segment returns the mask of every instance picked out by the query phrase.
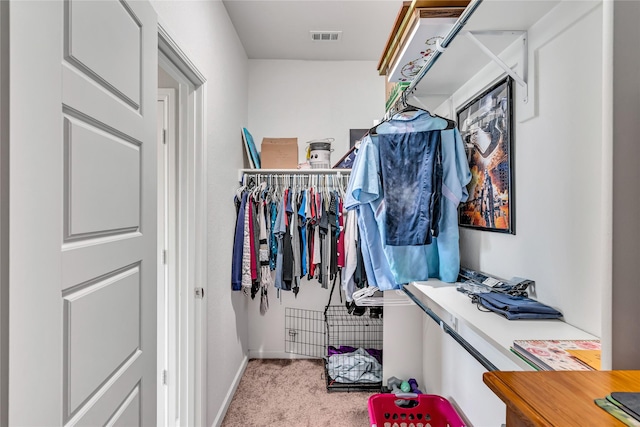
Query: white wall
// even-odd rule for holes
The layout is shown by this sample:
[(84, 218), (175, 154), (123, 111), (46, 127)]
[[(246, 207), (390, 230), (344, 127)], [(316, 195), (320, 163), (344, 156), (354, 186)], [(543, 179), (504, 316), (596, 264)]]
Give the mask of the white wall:
[(247, 328), (247, 303), (241, 295), (231, 292), (231, 252), (235, 219), (235, 209), (232, 202), (236, 185), (237, 169), (242, 167), (244, 154), (239, 129), (247, 123), (247, 57), (221, 1), (184, 1), (176, 2), (152, 1), (161, 22), (186, 54), (207, 79), (205, 91), (206, 125), (208, 221), (208, 283), (204, 284), (208, 323), (207, 350), (207, 426), (220, 422), (232, 393), (229, 388), (244, 365), (248, 337)]
[[(333, 165), (349, 148), (349, 128), (371, 128), (374, 120), (380, 120), (384, 113), (384, 78), (378, 75), (375, 62), (365, 61), (301, 61), (249, 60), (249, 128), (257, 144), (261, 143), (263, 137), (297, 137), (299, 145), (299, 160), (303, 161), (306, 148), (305, 142), (313, 139), (331, 137), (335, 138), (331, 160)], [(297, 298), (290, 292), (283, 292), (282, 299), (277, 301), (275, 289), (269, 294), (270, 308), (264, 317), (260, 315), (259, 298), (249, 303), (249, 342), (250, 356), (265, 357), (289, 357), (284, 352), (285, 307), (289, 307), (316, 310), (323, 310), (328, 301), (329, 289), (322, 289), (316, 281), (308, 281), (304, 279)], [(332, 302), (339, 304), (337, 285)]]
[[(536, 105), (523, 106), (518, 89), (514, 96), (515, 114), (513, 151), (514, 155), (515, 235), (488, 232), (462, 228), (460, 245), (463, 265), (509, 279), (515, 275), (536, 280), (536, 298), (561, 310), (567, 323), (601, 337), (604, 311), (601, 297), (612, 283), (606, 275), (610, 259), (602, 256), (602, 248), (610, 234), (603, 224), (607, 213), (605, 187), (608, 167), (602, 155), (606, 142), (602, 137), (602, 5), (596, 2), (567, 1), (560, 4), (529, 30), (530, 68), (530, 100)], [(431, 392), (445, 396), (455, 403), (473, 425), (486, 426), (504, 423), (505, 415), (504, 406), (482, 381), (483, 367), (449, 337), (445, 336), (434, 322), (426, 318), (423, 333), (423, 366), (425, 387)], [(456, 110), (503, 73), (493, 64), (485, 68), (453, 95), (453, 103)], [(469, 331), (461, 330), (462, 335), (502, 370), (518, 370), (498, 357), (490, 356), (491, 347)], [(501, 55), (512, 67), (519, 60), (519, 52), (514, 46)], [(436, 112), (448, 115), (451, 105), (447, 101)]]
[[(461, 228), (461, 252), (463, 265), (508, 279), (514, 276), (525, 277), (536, 281), (535, 298), (562, 311), (566, 322), (601, 337), (602, 313), (602, 289), (610, 284), (604, 274), (607, 264), (600, 251), (607, 235), (601, 226), (603, 195), (602, 183), (605, 166), (603, 162), (602, 117), (602, 7), (598, 2), (563, 2), (529, 30), (530, 76), (533, 86), (536, 115), (528, 121), (532, 106), (525, 106), (520, 102), (519, 89), (514, 97), (515, 110), (513, 151), (515, 236)], [(455, 108), (459, 108), (500, 74), (492, 64), (453, 96)], [(441, 108), (449, 110), (448, 103)]]
[(299, 160), (304, 161), (306, 142), (311, 140), (331, 137), (336, 139), (331, 148), (335, 150), (331, 157), (332, 165), (349, 149), (349, 129), (368, 128), (373, 127), (373, 120), (380, 120), (384, 113), (384, 77), (379, 76), (376, 70), (376, 63), (369, 61), (304, 61), (282, 60), (250, 60), (249, 83), (249, 128), (259, 148), (263, 137), (297, 137), (299, 145)]

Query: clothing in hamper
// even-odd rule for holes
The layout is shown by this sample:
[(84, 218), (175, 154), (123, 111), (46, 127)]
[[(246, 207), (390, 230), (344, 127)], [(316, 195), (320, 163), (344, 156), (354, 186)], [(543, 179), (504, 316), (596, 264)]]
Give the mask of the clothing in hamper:
[[(337, 347), (333, 346), (328, 346), (327, 353), (329, 357), (335, 354), (339, 354), (352, 353), (358, 349), (355, 347), (341, 345)], [(370, 355), (376, 358), (376, 359), (382, 365), (382, 350), (377, 349), (373, 348), (365, 348), (366, 352)]]
[(352, 353), (336, 354), (332, 355), (328, 358), (327, 367), (329, 377), (335, 381), (341, 383), (374, 383), (382, 381), (382, 367), (378, 361), (363, 348), (359, 348)]

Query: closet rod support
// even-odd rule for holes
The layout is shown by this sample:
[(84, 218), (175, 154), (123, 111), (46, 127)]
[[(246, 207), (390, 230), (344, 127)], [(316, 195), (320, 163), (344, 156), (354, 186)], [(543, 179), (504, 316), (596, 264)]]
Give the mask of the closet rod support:
[[(528, 36), (527, 31), (501, 31), (494, 30), (490, 31), (464, 31), (464, 34), (483, 52), (519, 84), (523, 89), (523, 102), (528, 103), (528, 84), (526, 80), (526, 76), (528, 68)], [(475, 34), (518, 34), (522, 35), (522, 67), (524, 78), (517, 73), (477, 38)]]
[(408, 289), (406, 285), (401, 288), (407, 296), (423, 311), (432, 318), (435, 322), (439, 324), (443, 331), (448, 334), (484, 367), (489, 371), (498, 371), (498, 368), (494, 365), (475, 348), (470, 344), (467, 341), (430, 309), (418, 298), (410, 291)]

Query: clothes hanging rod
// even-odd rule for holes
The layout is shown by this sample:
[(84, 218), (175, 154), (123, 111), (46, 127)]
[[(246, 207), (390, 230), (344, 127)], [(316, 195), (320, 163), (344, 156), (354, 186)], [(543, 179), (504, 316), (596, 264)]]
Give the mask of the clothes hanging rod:
[(262, 174), (264, 175), (273, 174), (335, 174), (339, 175), (343, 173), (350, 173), (351, 169), (241, 169), (241, 172), (249, 174)]
[(243, 175), (253, 175), (251, 176), (260, 175), (266, 176), (287, 175), (298, 175), (302, 176), (309, 175), (334, 175), (338, 177), (350, 175), (351, 169), (240, 169), (238, 175), (238, 181), (242, 182)]
[(484, 367), (489, 371), (498, 371), (499, 369), (494, 365), (483, 355), (447, 324), (436, 314), (430, 309), (408, 289), (406, 285), (401, 288), (407, 296), (421, 309), (437, 323), (438, 323), (444, 332), (448, 334), (470, 354)]

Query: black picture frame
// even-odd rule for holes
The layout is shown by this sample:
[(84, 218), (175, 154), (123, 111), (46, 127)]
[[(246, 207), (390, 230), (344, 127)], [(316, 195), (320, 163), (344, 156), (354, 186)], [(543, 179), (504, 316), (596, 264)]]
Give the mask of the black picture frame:
[(350, 148), (353, 148), (356, 144), (359, 141), (364, 138), (364, 136), (368, 133), (369, 129), (351, 129), (349, 130), (350, 134)]
[(468, 200), (459, 205), (459, 226), (488, 231), (515, 234), (513, 167), (513, 80), (507, 76), (479, 94), (457, 111), (458, 126), (464, 145), (472, 176), (471, 180), (467, 187), (469, 194)]

